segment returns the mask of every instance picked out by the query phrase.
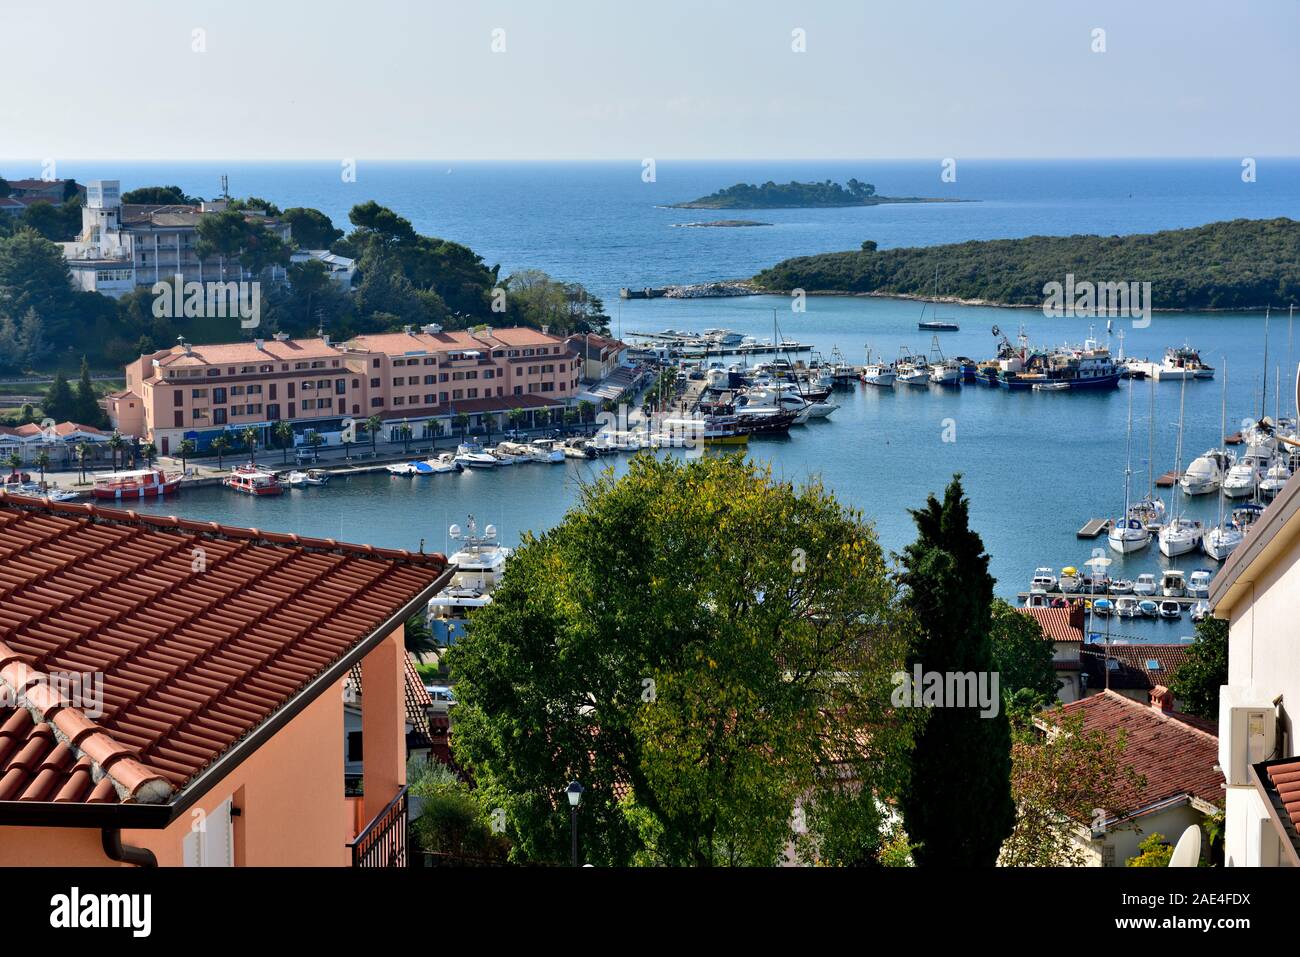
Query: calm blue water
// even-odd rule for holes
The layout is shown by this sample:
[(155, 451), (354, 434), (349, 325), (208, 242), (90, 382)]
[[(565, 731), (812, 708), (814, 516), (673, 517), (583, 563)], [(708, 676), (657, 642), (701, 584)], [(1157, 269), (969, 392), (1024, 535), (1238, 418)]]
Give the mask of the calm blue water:
[[(532, 266), (584, 284), (607, 299), (617, 332), (725, 327), (766, 339), (777, 311), (781, 333), (860, 363), (867, 343), (891, 359), (902, 345), (928, 352), (931, 339), (916, 330), (919, 303), (834, 297), (811, 299), (805, 314), (794, 314), (784, 297), (616, 303), (617, 287), (744, 277), (786, 256), (857, 247), (867, 237), (888, 247), (1039, 234), (1142, 232), (1238, 217), (1300, 216), (1300, 160), (1260, 160), (1258, 183), (1242, 184), (1237, 159), (1190, 162), (965, 162), (955, 184), (941, 184), (935, 163), (658, 164), (656, 183), (642, 183), (640, 164), (359, 164), (358, 182), (345, 185), (332, 165), (63, 165), (64, 176), (120, 178), (124, 187), (172, 182), (193, 193), (212, 195), (221, 172), (230, 174), (232, 193), (321, 208), (343, 225), (349, 206), (371, 197), (400, 211), (421, 231), (466, 243), (505, 271)], [(1115, 515), (1122, 509), (1128, 384), (1105, 394), (1014, 394), (981, 386), (842, 393), (834, 417), (793, 431), (789, 439), (754, 442), (749, 452), (789, 479), (819, 474), (838, 496), (874, 521), (886, 549), (900, 550), (914, 535), (907, 512), (961, 471), (1003, 596), (1023, 590), (1037, 565), (1080, 565), (1104, 540), (1078, 541), (1074, 533), (1088, 518)], [(470, 513), (497, 524), (507, 542), (560, 521), (580, 482), (613, 460), (530, 466), (407, 481), (370, 475), (258, 502), (217, 489), (196, 490), (160, 508), (222, 521), (398, 547), (446, 549), (445, 528)], [(1260, 409), (1264, 338), (1262, 316), (1156, 314), (1148, 330), (1126, 328), (1125, 353), (1158, 358), (1169, 345), (1190, 343), (1221, 371), (1217, 379), (1187, 384), (1184, 464), (1217, 441), (1223, 366), (1227, 365), (1229, 432)], [(822, 210), (756, 211), (742, 215), (777, 225), (751, 229), (676, 229), (670, 224), (713, 217), (710, 212), (656, 208), (741, 181), (851, 177), (873, 181), (884, 194), (959, 196), (979, 203)], [(1081, 341), (1089, 331), (1085, 319), (1046, 319), (1037, 311), (954, 306), (941, 309), (963, 325), (939, 340), (945, 353), (983, 358), (994, 352), (993, 324), (1012, 335), (1022, 322), (1036, 345)], [(1180, 386), (1157, 384), (1155, 473), (1174, 468)], [(1150, 385), (1138, 382), (1134, 396), (1134, 497), (1146, 490)], [(1293, 368), (1298, 349), (1282, 305), (1271, 326), (1268, 413), (1274, 414), (1273, 370)], [(1193, 631), (1183, 622), (1111, 625), (1140, 638), (1170, 641)], [(1110, 573), (1130, 577), (1165, 566), (1154, 545), (1143, 554), (1116, 559)], [(1218, 516), (1213, 495), (1191, 501), (1167, 488), (1160, 494), (1210, 523)], [(1195, 554), (1175, 563), (1188, 570), (1211, 563)], [(957, 441), (941, 440), (949, 418)]]

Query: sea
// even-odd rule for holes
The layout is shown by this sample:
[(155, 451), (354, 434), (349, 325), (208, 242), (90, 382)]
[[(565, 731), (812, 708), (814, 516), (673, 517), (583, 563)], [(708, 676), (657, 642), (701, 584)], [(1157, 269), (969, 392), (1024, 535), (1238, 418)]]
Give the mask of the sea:
[[(952, 182), (943, 181), (940, 161), (845, 161), (553, 163), (356, 162), (354, 182), (340, 163), (61, 163), (59, 175), (120, 180), (123, 188), (173, 183), (192, 195), (213, 196), (225, 174), (232, 195), (264, 197), (280, 206), (319, 207), (344, 229), (350, 207), (371, 198), (410, 219), (417, 231), (467, 244), (503, 274), (534, 267), (603, 297), (616, 334), (725, 328), (762, 339), (778, 334), (810, 345), (823, 357), (862, 363), (866, 348), (891, 359), (901, 350), (987, 358), (996, 350), (995, 327), (1013, 340), (1021, 331), (1037, 346), (1080, 342), (1091, 335), (1127, 355), (1159, 359), (1168, 346), (1191, 345), (1217, 370), (1216, 378), (1186, 383), (1135, 381), (1098, 393), (1012, 393), (979, 385), (840, 392), (835, 415), (793, 430), (789, 438), (752, 441), (747, 454), (796, 483), (816, 477), (873, 523), (884, 549), (895, 554), (915, 536), (910, 512), (960, 474), (1001, 595), (1012, 600), (1039, 567), (1081, 566), (1106, 540), (1078, 540), (1075, 531), (1091, 518), (1114, 517), (1124, 506), (1126, 476), (1132, 498), (1147, 493), (1150, 479), (1174, 468), (1181, 443), (1183, 465), (1218, 442), (1223, 404), (1229, 433), (1260, 414), (1295, 416), (1299, 347), (1286, 302), (1276, 302), (1266, 328), (1263, 314), (1155, 312), (1145, 329), (1129, 319), (1048, 318), (1039, 310), (940, 304), (938, 315), (959, 322), (960, 331), (934, 335), (917, 330), (917, 319), (934, 317), (936, 307), (913, 301), (857, 297), (810, 297), (800, 312), (786, 296), (622, 301), (618, 289), (744, 278), (786, 257), (857, 248), (869, 238), (883, 248), (1038, 235), (1130, 234), (1239, 218), (1300, 217), (1300, 158), (1256, 158), (1254, 181), (1244, 180), (1242, 160), (961, 161)], [(627, 467), (621, 458), (402, 480), (374, 474), (333, 481), (329, 486), (256, 501), (218, 488), (193, 490), (152, 508), (231, 523), (394, 547), (448, 549), (447, 528), (472, 513), (509, 543), (557, 524), (598, 469)], [(665, 208), (739, 182), (850, 179), (873, 183), (881, 195), (959, 198), (972, 202), (827, 209), (718, 211)], [(1111, 577), (1215, 565), (1198, 553), (1167, 561), (1153, 546), (1132, 556), (1109, 555)], [(1194, 632), (1187, 616), (1178, 621), (1097, 623), (1119, 641), (1179, 641)], [(1188, 498), (1175, 489), (1158, 489), (1170, 507), (1211, 523), (1219, 516), (1216, 495)], [(754, 219), (771, 226), (702, 229), (680, 225), (720, 218)]]

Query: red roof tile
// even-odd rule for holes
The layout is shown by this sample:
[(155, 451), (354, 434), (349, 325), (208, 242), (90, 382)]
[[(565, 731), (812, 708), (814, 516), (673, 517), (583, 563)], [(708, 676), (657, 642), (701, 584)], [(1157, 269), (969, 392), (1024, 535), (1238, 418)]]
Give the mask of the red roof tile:
[[(1091, 688), (1150, 690), (1158, 685), (1169, 685), (1173, 675), (1188, 659), (1191, 646), (1186, 644), (1145, 644), (1125, 645), (1092, 643), (1084, 646), (1081, 652), (1081, 659)], [(1105, 671), (1107, 658), (1117, 663), (1109, 667), (1109, 684)], [(1148, 667), (1151, 660), (1157, 663), (1155, 668)]]
[[(434, 586), (447, 566), (443, 555), (406, 552), (79, 504), (52, 503), (0, 493), (0, 743), (0, 800), (161, 803), (297, 697), (313, 682)], [(102, 674), (102, 714), (93, 720), (56, 693), (49, 682), (58, 674)]]
[[(405, 659), (405, 691), (406, 721), (412, 725), (415, 741), (420, 742), (426, 747), (431, 745), (433, 736), (429, 712), (433, 705), (432, 698), (423, 683), (409, 655)], [(357, 698), (363, 698), (362, 669), (359, 661), (350, 669), (347, 680), (350, 688)]]
[(1294, 760), (1287, 763), (1279, 763), (1266, 768), (1267, 784), (1273, 792), (1285, 815), (1290, 821), (1295, 832), (1300, 832), (1300, 760)]
[(1084, 637), (1082, 627), (1074, 620), (1078, 615), (1072, 615), (1072, 610), (1065, 607), (1022, 607), (1017, 610), (1034, 618), (1038, 621), (1045, 637), (1058, 641), (1077, 641), (1082, 642)]
[(1215, 767), (1218, 761), (1217, 735), (1194, 725), (1183, 715), (1169, 714), (1111, 691), (1104, 691), (1044, 713), (1044, 720), (1055, 721), (1061, 715), (1082, 714), (1084, 731), (1102, 730), (1113, 736), (1122, 730), (1127, 738), (1122, 760), (1147, 780), (1144, 786), (1120, 796), (1130, 813), (1186, 794), (1222, 807), (1224, 777)]

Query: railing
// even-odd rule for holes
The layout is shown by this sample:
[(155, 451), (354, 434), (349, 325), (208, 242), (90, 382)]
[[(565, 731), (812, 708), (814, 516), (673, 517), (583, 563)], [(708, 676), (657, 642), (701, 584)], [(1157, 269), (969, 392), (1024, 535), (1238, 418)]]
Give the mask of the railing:
[(349, 845), (352, 850), (352, 867), (395, 867), (400, 868), (408, 866), (408, 787), (403, 786), (394, 798)]

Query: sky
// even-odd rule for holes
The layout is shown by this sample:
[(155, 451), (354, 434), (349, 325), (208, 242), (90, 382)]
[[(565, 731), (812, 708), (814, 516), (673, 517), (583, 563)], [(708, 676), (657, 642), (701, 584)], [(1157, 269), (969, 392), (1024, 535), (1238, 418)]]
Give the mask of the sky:
[(583, 160), (666, 159), (1052, 158), (1300, 155), (1300, 115), (1294, 96), (1300, 74), (1300, 4), (1295, 0), (1132, 0), (1093, 2), (1050, 0), (530, 0), (117, 0), (6, 0), (0, 54), (0, 157), (173, 161), (191, 159)]

